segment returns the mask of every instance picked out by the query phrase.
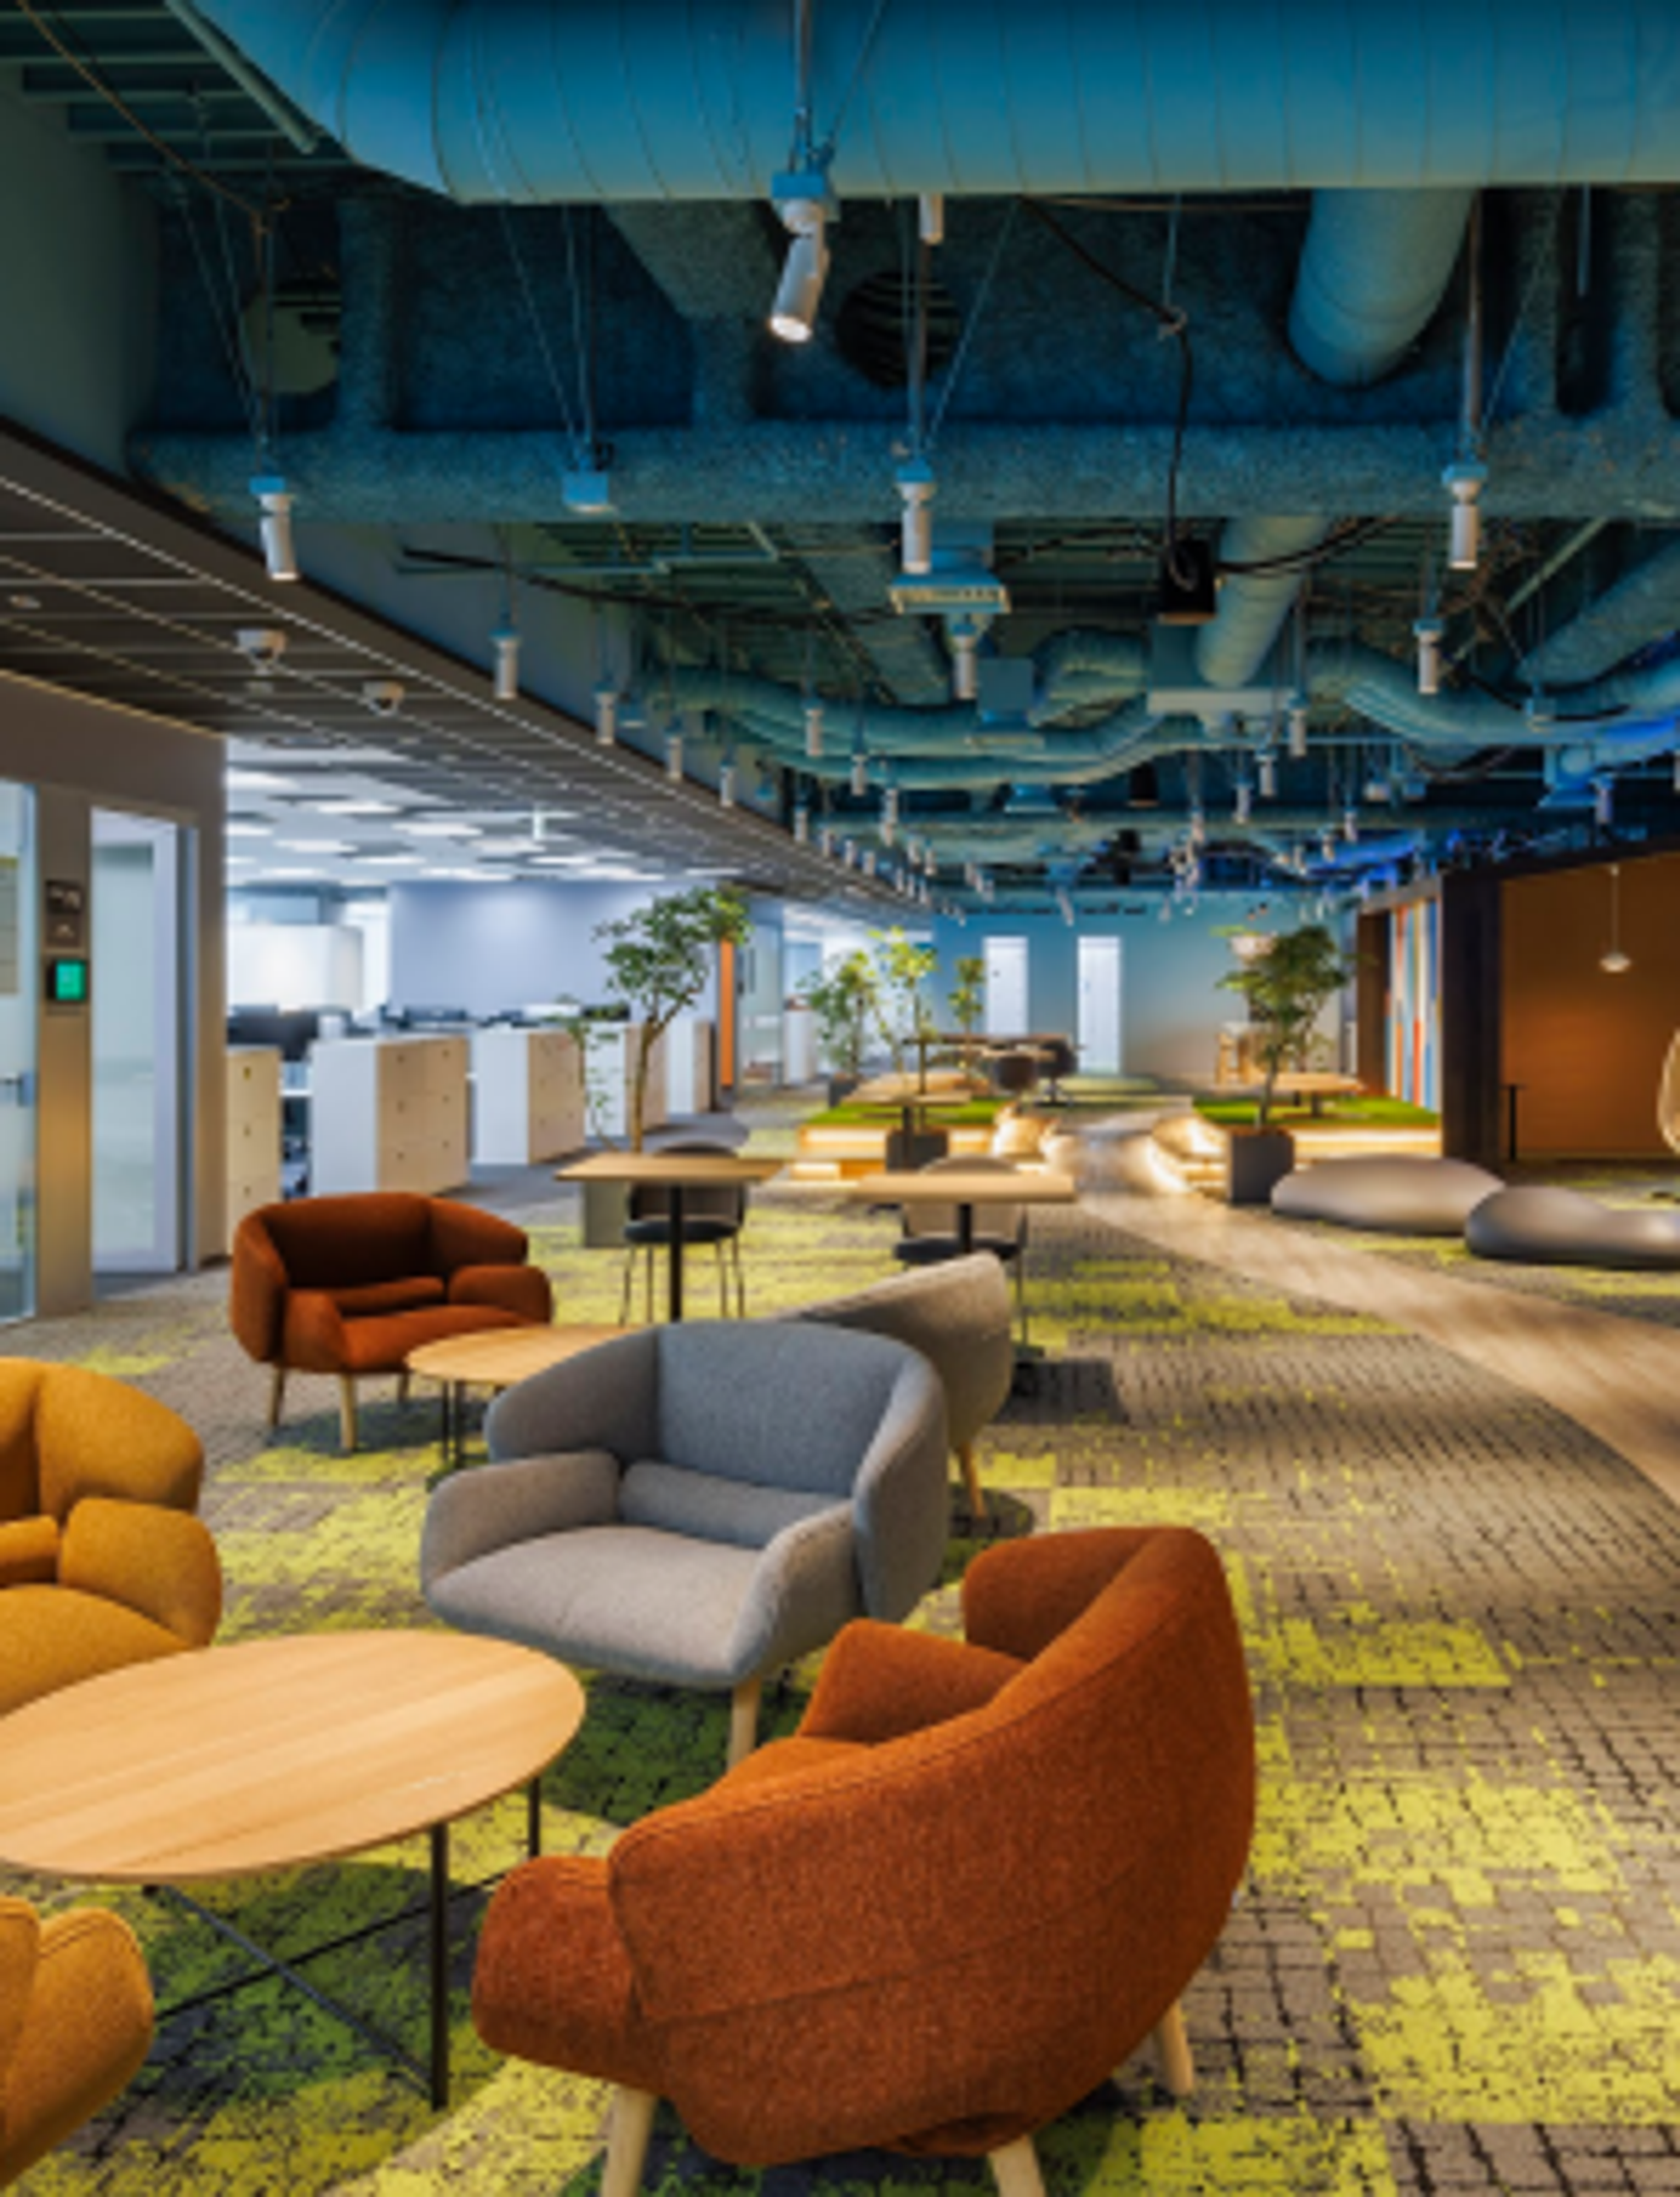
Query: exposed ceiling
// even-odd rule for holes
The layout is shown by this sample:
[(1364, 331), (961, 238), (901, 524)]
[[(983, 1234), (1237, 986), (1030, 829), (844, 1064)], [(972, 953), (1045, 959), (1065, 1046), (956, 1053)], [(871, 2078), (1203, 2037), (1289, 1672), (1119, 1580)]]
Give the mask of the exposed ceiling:
[[(457, 803), (475, 782), (480, 866), (575, 851), (529, 843), (530, 812), (579, 811), (632, 861), (738, 867), (803, 897), (848, 879), (814, 845), (826, 830), (950, 901), (1092, 905), (1122, 889), (1279, 883), (1338, 889), (1527, 847), (1679, 831), (1680, 562), (1680, 20), (1654, 0), (1544, 11), (1481, 0), (1436, 25), (1374, 0), (1198, 0), (1151, 17), (1100, 6), (675, 6), (671, 0), (279, 7), (270, 0), (69, 0), (0, 19), (0, 56), (156, 200), (163, 274), (156, 402), (130, 454), (151, 487), (248, 537), (253, 472), (284, 477), (303, 559), (372, 533), (414, 635), (459, 633), (462, 605), (489, 603), (478, 668), (385, 634), (373, 653), (410, 692), (378, 741), (403, 754), (406, 802)], [(100, 664), (72, 661), (65, 630), (0, 606), (0, 663), (107, 692), (146, 664), (146, 702), (251, 740), (366, 739), (371, 621), (351, 648), (303, 621), (265, 693), (226, 644), (264, 584), (170, 665), (167, 699), (119, 575), (99, 575)], [(774, 210), (795, 107), (794, 26), (810, 26), (814, 156), (838, 204), (813, 339), (779, 345), (763, 324), (788, 241)], [(489, 699), (490, 627), (504, 594), (540, 692), (544, 646), (578, 648), (580, 605), (595, 662), (569, 670), (580, 715), (596, 677), (619, 693), (620, 746), (602, 751), (565, 715)], [(1199, 629), (1157, 623), (1168, 537), (1180, 568), (1198, 544), (1221, 570), (1218, 617)], [(902, 472), (920, 462), (933, 484), (932, 571), (906, 588)], [(362, 861), (414, 851), (375, 814), (333, 820)], [(1480, 514), (1474, 559), (1449, 562), (1454, 499)], [(1419, 618), (1439, 619), (1440, 691), (1420, 693)], [(657, 769), (672, 724), (688, 728), (682, 790)], [(943, 194), (941, 241), (918, 238), (918, 191)], [(415, 652), (449, 668), (445, 694), (413, 676)], [(592, 474), (605, 474), (611, 513), (580, 510)]]

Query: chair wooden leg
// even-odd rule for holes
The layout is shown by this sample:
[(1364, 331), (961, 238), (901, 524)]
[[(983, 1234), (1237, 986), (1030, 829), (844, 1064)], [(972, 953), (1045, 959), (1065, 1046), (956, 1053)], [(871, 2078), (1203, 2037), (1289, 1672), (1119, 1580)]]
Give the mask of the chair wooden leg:
[(988, 2154), (988, 2159), (999, 2197), (1045, 2197), (1044, 2183), (1032, 2139), (1028, 2136)]
[(747, 1316), (745, 1299), (744, 1272), (739, 1239), (739, 1236), (730, 1240), (736, 1288), (737, 1317), (744, 1319)]
[(726, 1241), (721, 1238), (714, 1247), (716, 1261), (720, 1318), (729, 1317), (728, 1277)]
[(339, 1380), (340, 1400), (341, 1446), (345, 1454), (353, 1453), (357, 1446), (356, 1397), (354, 1377), (342, 1374)]
[(396, 1401), (400, 1407), (407, 1405), (409, 1396), (410, 1377), (406, 1367), (397, 1374)]
[(974, 1442), (969, 1441), (959, 1446), (958, 1451), (970, 1514), (976, 1518), (982, 1518), (987, 1515), (985, 1498), (979, 1478), (976, 1455)]
[(278, 1427), (281, 1418), (286, 1382), (286, 1367), (276, 1363), (271, 1369), (267, 1425), (269, 1432), (272, 1432)]
[(634, 2197), (642, 2177), (658, 2099), (654, 2094), (622, 2084), (615, 2090), (611, 2109), (607, 2150), (600, 2188), (600, 2197)]
[(1175, 2002), (1155, 2028), (1153, 2041), (1166, 2087), (1175, 2098), (1189, 2097), (1195, 2089), (1195, 2071), (1180, 2003)]
[(732, 1692), (727, 1766), (733, 1768), (755, 1749), (757, 1741), (762, 1682), (757, 1677), (743, 1681)]

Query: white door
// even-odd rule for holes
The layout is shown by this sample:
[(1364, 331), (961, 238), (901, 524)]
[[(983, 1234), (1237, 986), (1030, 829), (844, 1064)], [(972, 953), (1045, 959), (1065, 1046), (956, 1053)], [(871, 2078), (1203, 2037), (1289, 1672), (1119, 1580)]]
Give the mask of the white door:
[(1078, 1049), (1080, 1070), (1096, 1074), (1119, 1074), (1121, 1064), (1121, 941), (1118, 936), (1080, 936), (1078, 942)]
[(985, 953), (985, 1035), (989, 1037), (1020, 1036), (1028, 1034), (1028, 941), (1024, 936), (994, 936), (987, 940)]

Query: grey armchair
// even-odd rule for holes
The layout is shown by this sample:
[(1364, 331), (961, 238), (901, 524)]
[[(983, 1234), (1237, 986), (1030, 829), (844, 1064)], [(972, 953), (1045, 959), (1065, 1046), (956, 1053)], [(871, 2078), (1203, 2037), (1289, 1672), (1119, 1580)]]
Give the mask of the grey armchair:
[(705, 1322), (639, 1330), (565, 1361), (505, 1393), (486, 1417), (490, 1464), (446, 1479), (432, 1495), (422, 1540), (422, 1584), (429, 1606), (449, 1624), (531, 1645), (595, 1670), (731, 1693), (730, 1762), (754, 1746), (763, 1677), (829, 1640), (853, 1616), (901, 1620), (938, 1578), (949, 1531), (945, 1394), (928, 1360), (901, 1342), (809, 1325)]
[(949, 1442), (959, 1459), (970, 1512), (985, 1516), (984, 1497), (979, 1481), (974, 1441), (1009, 1396), (1015, 1359), (1008, 1288), (999, 1261), (985, 1249), (888, 1279), (859, 1292), (802, 1307), (790, 1316), (796, 1320), (867, 1331), (892, 1337), (917, 1349), (934, 1365), (945, 1390)]

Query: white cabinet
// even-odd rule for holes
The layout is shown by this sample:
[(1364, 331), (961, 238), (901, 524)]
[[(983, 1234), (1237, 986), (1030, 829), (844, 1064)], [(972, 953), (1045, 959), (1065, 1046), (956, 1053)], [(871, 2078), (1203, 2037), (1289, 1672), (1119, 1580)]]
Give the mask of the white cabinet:
[(584, 1104), (576, 1041), (559, 1029), (497, 1028), (474, 1030), (471, 1041), (473, 1087), (473, 1161), (485, 1164), (524, 1164), (552, 1158), (581, 1149), (585, 1141)]
[(666, 1118), (684, 1118), (710, 1110), (711, 1104), (713, 1025), (710, 1021), (690, 1015), (680, 1015), (671, 1023), (663, 1040)]
[(318, 1041), (310, 1053), (310, 1190), (318, 1195), (383, 1189), (433, 1192), (459, 1186), (467, 1179), (467, 1041), (465, 1037), (417, 1035), (413, 1037)]
[(240, 1218), (257, 1207), (278, 1202), (281, 1194), (281, 1056), (277, 1047), (229, 1047), (226, 1054), (226, 1126), (227, 1162), (225, 1224), (229, 1242)]

